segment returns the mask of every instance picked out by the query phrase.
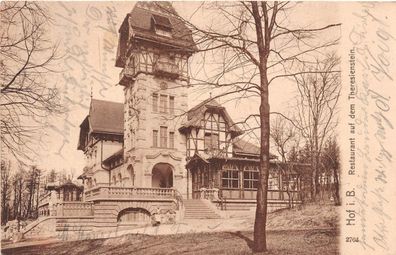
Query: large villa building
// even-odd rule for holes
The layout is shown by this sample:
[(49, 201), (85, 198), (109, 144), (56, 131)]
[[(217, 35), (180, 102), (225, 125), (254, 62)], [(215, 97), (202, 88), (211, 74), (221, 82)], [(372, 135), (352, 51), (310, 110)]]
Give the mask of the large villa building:
[[(255, 205), (259, 163), (259, 148), (251, 142), (243, 140), (243, 131), (233, 121), (225, 108), (214, 99), (210, 98), (195, 106), (189, 105), (188, 98), (189, 79), (187, 66), (189, 58), (197, 51), (191, 32), (176, 16), (176, 12), (169, 2), (138, 2), (124, 20), (119, 30), (119, 42), (115, 66), (121, 68), (119, 84), (123, 86), (125, 99), (123, 103), (118, 103), (92, 99), (88, 114), (81, 124), (77, 150), (83, 151), (86, 158), (86, 166), (79, 178), (83, 186), (70, 182), (52, 186), (41, 202), (39, 211), (42, 218), (52, 218), (58, 231), (66, 231), (81, 225), (85, 231), (92, 231), (150, 223), (155, 214), (160, 223), (170, 223), (187, 219), (226, 217), (226, 211), (254, 209)], [(300, 192), (304, 184), (299, 171), (289, 172), (286, 179), (283, 166), (273, 155), (270, 162), (271, 167), (269, 180), (268, 205), (270, 211), (287, 207), (290, 201), (297, 203), (301, 202)]]

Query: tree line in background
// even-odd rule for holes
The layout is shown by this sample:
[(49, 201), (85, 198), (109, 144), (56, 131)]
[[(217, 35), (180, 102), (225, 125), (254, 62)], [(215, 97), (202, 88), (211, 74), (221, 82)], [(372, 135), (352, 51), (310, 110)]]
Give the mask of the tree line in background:
[(54, 182), (62, 179), (66, 179), (66, 176), (58, 173), (54, 170), (49, 171), (47, 174), (42, 170), (34, 166), (28, 167), (20, 165), (17, 171), (11, 171), (12, 167), (10, 162), (2, 159), (1, 162), (1, 224), (3, 225), (12, 220), (22, 221), (36, 219), (38, 216), (39, 197), (43, 194), (45, 185), (50, 182)]
[[(42, 130), (48, 126), (49, 120), (52, 116), (61, 114), (64, 110), (60, 103), (60, 97), (58, 89), (54, 83), (50, 81), (49, 77), (56, 72), (56, 62), (61, 58), (57, 56), (58, 47), (50, 37), (50, 27), (53, 23), (48, 11), (42, 3), (23, 1), (2, 1), (0, 5), (0, 19), (1, 23), (0, 40), (0, 82), (1, 86), (0, 105), (1, 149), (1, 223), (3, 224), (10, 220), (23, 220), (36, 218), (39, 200), (42, 171), (36, 167), (31, 166), (39, 155), (38, 152), (45, 148), (43, 137), (47, 134)], [(14, 159), (19, 163), (17, 169), (12, 168), (9, 159)]]
[[(280, 167), (285, 182), (288, 183), (297, 173), (298, 179), (303, 179), (307, 178), (312, 181), (314, 177), (313, 171), (308, 173), (298, 172), (302, 169), (297, 166), (299, 164), (309, 165), (309, 169), (313, 170), (312, 165), (312, 160), (317, 160), (316, 173), (318, 177), (315, 183), (315, 192), (313, 192), (313, 185), (305, 186), (301, 188), (300, 195), (303, 203), (314, 201), (319, 202), (328, 202), (332, 201), (336, 205), (341, 205), (339, 192), (340, 184), (340, 150), (336, 135), (328, 136), (321, 147), (320, 153), (314, 154), (309, 143), (301, 139), (297, 129), (285, 119), (281, 117), (277, 117), (271, 121), (271, 137), (273, 150), (277, 152), (280, 156), (280, 161), (283, 163)], [(294, 187), (285, 186), (288, 194), (290, 208), (294, 207), (293, 200), (294, 202), (293, 193), (288, 191)], [(315, 193), (315, 197), (311, 196)]]

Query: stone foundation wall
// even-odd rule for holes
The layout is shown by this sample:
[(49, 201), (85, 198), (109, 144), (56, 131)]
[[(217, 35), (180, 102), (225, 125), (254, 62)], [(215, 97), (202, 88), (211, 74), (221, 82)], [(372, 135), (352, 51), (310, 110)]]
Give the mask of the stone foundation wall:
[(150, 215), (150, 217), (154, 215), (160, 220), (161, 224), (176, 221), (176, 212), (177, 210), (175, 201), (168, 200), (170, 201), (157, 201), (95, 201), (93, 210), (94, 212), (93, 225), (92, 223), (93, 231), (113, 230), (117, 228), (118, 224), (118, 216), (120, 212), (126, 209), (131, 208), (141, 208), (147, 211)]

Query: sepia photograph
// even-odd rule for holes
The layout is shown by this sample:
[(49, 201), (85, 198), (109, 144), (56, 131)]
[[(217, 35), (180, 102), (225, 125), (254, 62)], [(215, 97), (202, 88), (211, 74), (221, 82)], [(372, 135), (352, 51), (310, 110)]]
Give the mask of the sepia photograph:
[(396, 149), (393, 104), (396, 95), (394, 85), (396, 70), (392, 57), (396, 51), (395, 3), (362, 2), (176, 1), (58, 1), (2, 1), (0, 5), (1, 31), (0, 52), (1, 110), (1, 254), (254, 254), (287, 255), (374, 254), (395, 255), (396, 177), (393, 153)]

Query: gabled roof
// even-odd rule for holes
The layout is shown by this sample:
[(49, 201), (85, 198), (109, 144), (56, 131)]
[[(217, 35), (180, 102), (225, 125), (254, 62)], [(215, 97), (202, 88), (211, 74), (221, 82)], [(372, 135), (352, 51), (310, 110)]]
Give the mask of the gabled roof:
[(77, 179), (82, 179), (82, 180), (86, 179), (91, 178), (93, 174), (92, 172), (93, 168), (91, 167), (85, 167), (83, 168), (83, 172), (80, 176), (79, 175)]
[(204, 117), (205, 112), (209, 109), (216, 110), (220, 112), (225, 120), (230, 130), (234, 135), (234, 136), (238, 136), (244, 132), (234, 123), (224, 107), (218, 103), (215, 99), (210, 98), (206, 100), (205, 100), (199, 104), (192, 108), (187, 112), (187, 121), (183, 124), (179, 130), (182, 131), (187, 128), (194, 127), (201, 127), (201, 121)]
[(64, 187), (77, 187), (75, 188), (83, 189), (83, 185), (79, 183), (69, 180), (63, 180), (65, 181), (61, 181), (55, 182), (47, 183), (45, 189), (48, 190), (56, 190), (60, 189)]
[(257, 146), (245, 140), (239, 139), (241, 138), (236, 138), (233, 143), (233, 152), (236, 154), (245, 154), (260, 155), (260, 147)]
[[(235, 138), (233, 142), (233, 152), (234, 154), (256, 156), (258, 157), (260, 154), (260, 147), (254, 144), (240, 138)], [(278, 157), (277, 156), (271, 153), (270, 154), (270, 159), (275, 159)]]
[(123, 109), (124, 107), (122, 103), (93, 99), (91, 99), (91, 103), (90, 107), (89, 114), (83, 121), (80, 126), (80, 131), (79, 140), (77, 148), (79, 150), (84, 150), (85, 144), (85, 140), (87, 136), (90, 132), (100, 134), (110, 134), (114, 135), (123, 136), (124, 128), (124, 120)]
[(92, 132), (99, 133), (104, 133), (119, 134), (123, 135), (124, 129), (124, 116), (123, 112), (124, 106), (122, 103), (93, 99), (92, 98), (91, 105), (89, 115), (89, 121)]

